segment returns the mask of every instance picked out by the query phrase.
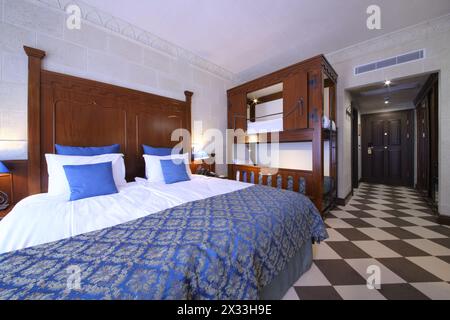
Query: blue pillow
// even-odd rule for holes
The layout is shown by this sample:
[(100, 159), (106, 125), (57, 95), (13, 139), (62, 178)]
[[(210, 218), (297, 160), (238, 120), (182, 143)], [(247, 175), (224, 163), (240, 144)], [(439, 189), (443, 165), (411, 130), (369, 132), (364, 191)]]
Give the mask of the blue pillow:
[(63, 166), (71, 190), (70, 201), (78, 200), (93, 197), (118, 193), (113, 176), (112, 166), (112, 162), (103, 163), (84, 165), (67, 165)]
[(115, 144), (110, 146), (96, 147), (80, 147), (66, 146), (55, 144), (56, 154), (62, 155), (75, 156), (94, 156), (106, 154), (115, 154), (120, 153), (120, 144)]
[[(173, 148), (157, 148), (146, 145), (141, 145), (143, 146), (143, 150), (145, 155), (160, 156), (170, 156), (172, 153)], [(176, 154), (180, 154), (182, 150), (183, 149), (175, 149), (175, 152)]]
[(161, 166), (162, 171), (164, 178), (166, 184), (171, 184), (184, 181), (188, 181), (191, 180), (187, 172), (186, 165), (184, 162), (177, 163), (172, 160), (160, 160)]

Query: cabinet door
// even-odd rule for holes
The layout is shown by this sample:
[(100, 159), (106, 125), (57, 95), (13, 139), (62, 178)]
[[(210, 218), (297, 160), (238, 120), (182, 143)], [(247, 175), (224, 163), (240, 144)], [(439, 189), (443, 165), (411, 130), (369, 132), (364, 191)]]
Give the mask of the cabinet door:
[(284, 130), (291, 130), (308, 128), (308, 97), (307, 74), (304, 70), (291, 75), (284, 81), (283, 88), (283, 102)]
[(228, 100), (228, 128), (233, 129), (241, 129), (245, 131), (247, 130), (247, 100), (245, 94), (236, 94), (232, 95), (229, 95)]

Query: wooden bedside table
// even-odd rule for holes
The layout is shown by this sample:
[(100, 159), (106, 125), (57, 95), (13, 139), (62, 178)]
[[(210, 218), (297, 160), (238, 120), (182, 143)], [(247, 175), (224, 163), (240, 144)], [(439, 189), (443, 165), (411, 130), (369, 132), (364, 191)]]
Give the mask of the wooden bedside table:
[(11, 212), (14, 207), (15, 206), (11, 204), (8, 208), (2, 211), (0, 211), (0, 220), (2, 219)]
[[(190, 164), (191, 170), (193, 174), (200, 174), (207, 175), (207, 173), (211, 172), (215, 172), (215, 163), (209, 164), (208, 164), (203, 161), (199, 162), (201, 163), (196, 163), (194, 162)], [(199, 172), (201, 171), (199, 170), (204, 169), (204, 173)]]
[(0, 191), (4, 192), (7, 195), (8, 199), (9, 206), (5, 209), (4, 210), (0, 210), (0, 217), (4, 217), (5, 216), (12, 210), (14, 201), (13, 196), (13, 178), (11, 173), (6, 173), (4, 174), (0, 174)]

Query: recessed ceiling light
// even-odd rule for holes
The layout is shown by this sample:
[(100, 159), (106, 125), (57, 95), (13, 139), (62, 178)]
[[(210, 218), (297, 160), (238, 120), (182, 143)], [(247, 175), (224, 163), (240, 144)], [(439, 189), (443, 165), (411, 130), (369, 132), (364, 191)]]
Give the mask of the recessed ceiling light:
[(389, 98), (385, 98), (385, 99), (384, 103), (387, 104), (391, 103), (390, 102)]
[(383, 83), (387, 86), (391, 85), (392, 81), (391, 83), (391, 80), (387, 80)]

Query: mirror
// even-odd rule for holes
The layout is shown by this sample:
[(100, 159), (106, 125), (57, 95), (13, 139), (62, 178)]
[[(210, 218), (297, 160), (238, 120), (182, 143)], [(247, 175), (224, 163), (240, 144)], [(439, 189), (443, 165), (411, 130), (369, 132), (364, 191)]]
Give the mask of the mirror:
[(255, 134), (265, 132), (278, 132), (283, 131), (283, 83), (279, 83), (247, 94), (247, 134)]

